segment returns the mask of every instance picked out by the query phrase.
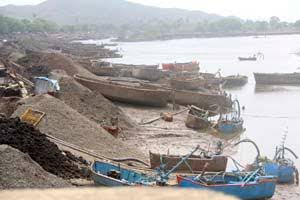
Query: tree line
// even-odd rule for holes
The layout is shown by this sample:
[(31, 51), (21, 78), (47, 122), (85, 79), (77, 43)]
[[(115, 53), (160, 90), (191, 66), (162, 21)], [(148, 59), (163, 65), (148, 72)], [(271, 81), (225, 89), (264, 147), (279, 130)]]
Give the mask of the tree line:
[(262, 21), (244, 20), (234, 17), (228, 17), (213, 21), (190, 22), (190, 20), (181, 18), (175, 21), (167, 21), (156, 19), (145, 22), (139, 22), (131, 24), (126, 24), (119, 26), (112, 24), (98, 24), (66, 25), (57, 25), (56, 23), (34, 16), (32, 20), (24, 19), (17, 19), (0, 15), (0, 34), (18, 33), (23, 33), (30, 32), (28, 33), (47, 32), (99, 32), (110, 35), (126, 38), (135, 37), (156, 38), (162, 35), (170, 34), (191, 33), (225, 33), (257, 33), (280, 32), (285, 32), (300, 31), (300, 20), (293, 23), (285, 22), (281, 21), (277, 16), (271, 17), (269, 21)]

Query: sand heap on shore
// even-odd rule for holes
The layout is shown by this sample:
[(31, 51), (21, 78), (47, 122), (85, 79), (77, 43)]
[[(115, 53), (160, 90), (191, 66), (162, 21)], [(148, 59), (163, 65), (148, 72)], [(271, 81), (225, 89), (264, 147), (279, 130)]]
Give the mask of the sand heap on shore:
[(21, 103), (24, 104), (20, 106), (12, 116), (20, 116), (27, 108), (31, 108), (47, 113), (38, 126), (41, 132), (51, 135), (57, 138), (76, 145), (93, 151), (104, 156), (120, 158), (121, 157), (136, 157), (145, 160), (145, 156), (141, 152), (134, 148), (129, 146), (115, 138), (105, 131), (101, 126), (85, 117), (58, 99), (48, 95), (42, 95), (24, 99)]
[[(80, 178), (88, 178), (86, 174), (68, 157), (59, 150), (59, 148), (53, 143), (42, 133), (26, 123), (21, 122), (18, 118), (0, 118), (0, 144), (4, 144), (9, 145), (27, 154), (36, 162), (40, 164), (43, 169), (53, 174), (65, 179)], [(16, 159), (14, 162), (18, 162)]]
[(6, 189), (29, 188), (53, 188), (68, 187), (72, 186), (67, 182), (61, 178), (55, 176), (47, 172), (39, 165), (34, 161), (28, 155), (23, 153), (16, 149), (6, 145), (0, 145), (0, 189)]
[(130, 117), (126, 116), (123, 111), (108, 100), (103, 96), (94, 92), (83, 86), (77, 82), (72, 77), (65, 75), (59, 74), (61, 75), (55, 74), (56, 78), (59, 79), (59, 83), (61, 88), (61, 90), (58, 98), (81, 114), (93, 121), (99, 124), (111, 125), (111, 119), (117, 117), (118, 119), (118, 125), (123, 129), (133, 128), (137, 126), (136, 125), (133, 120), (130, 119)]
[(91, 76), (91, 77), (95, 76), (83, 67), (77, 63), (75, 62), (70, 58), (60, 53), (39, 52), (31, 51), (27, 51), (26, 56), (20, 59), (19, 59), (18, 63), (23, 66), (24, 66), (23, 72), (18, 72), (24, 75), (25, 77), (30, 78), (34, 76), (43, 76), (47, 75), (53, 70), (59, 69), (60, 70), (64, 70), (68, 75), (72, 76), (76, 74), (81, 74), (87, 76)]

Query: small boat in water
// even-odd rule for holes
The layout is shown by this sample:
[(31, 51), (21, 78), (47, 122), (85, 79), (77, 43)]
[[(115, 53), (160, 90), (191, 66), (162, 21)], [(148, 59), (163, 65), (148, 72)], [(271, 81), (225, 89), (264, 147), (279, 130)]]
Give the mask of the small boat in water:
[(166, 106), (170, 95), (170, 91), (165, 90), (161, 89), (157, 89), (153, 88), (154, 89), (145, 88), (139, 85), (120, 84), (120, 83), (113, 81), (101, 80), (103, 79), (85, 77), (80, 75), (75, 75), (74, 77), (76, 81), (77, 81), (86, 87), (93, 91), (98, 92), (109, 99), (116, 101), (127, 103), (158, 107), (162, 107)]
[(254, 73), (256, 84), (269, 85), (300, 85), (300, 73)]
[(258, 170), (246, 175), (241, 175), (221, 173), (215, 175), (183, 176), (177, 176), (177, 180), (179, 187), (186, 188), (192, 188), (197, 189), (210, 190), (234, 196), (238, 198), (246, 200), (251, 199), (261, 199), (272, 198), (275, 192), (276, 186), (276, 178), (272, 176), (263, 176), (257, 175)]
[[(192, 156), (186, 160), (186, 162), (177, 167), (176, 172), (186, 173), (199, 172), (203, 170), (204, 166), (208, 163), (209, 165), (206, 170), (207, 171), (212, 172), (216, 172), (225, 171), (227, 166), (227, 162), (228, 160), (226, 156), (219, 155), (209, 156), (211, 157), (207, 156), (200, 155), (198, 156), (194, 155)], [(150, 163), (151, 169), (155, 169), (161, 167), (159, 166), (164, 165), (164, 170), (169, 170), (179, 162), (182, 158), (182, 156), (176, 155), (171, 155), (157, 154), (150, 152)]]
[(97, 161), (95, 161), (92, 165), (91, 170), (92, 168), (92, 178), (94, 182), (96, 185), (107, 186), (132, 186), (145, 185), (149, 185), (149, 177), (144, 174), (136, 172), (132, 170), (126, 169), (120, 166), (121, 165), (116, 165), (105, 162)]
[(257, 61), (257, 57), (255, 56), (252, 56), (248, 57), (238, 57), (239, 61)]

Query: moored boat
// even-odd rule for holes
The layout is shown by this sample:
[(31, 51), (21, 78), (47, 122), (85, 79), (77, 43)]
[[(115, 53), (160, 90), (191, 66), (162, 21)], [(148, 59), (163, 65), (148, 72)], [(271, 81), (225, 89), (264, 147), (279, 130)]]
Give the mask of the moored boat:
[(272, 176), (263, 176), (255, 175), (254, 172), (248, 175), (244, 176), (224, 174), (207, 176), (205, 175), (200, 177), (198, 176), (177, 176), (177, 181), (180, 187), (185, 188), (189, 188), (209, 190), (215, 191), (234, 196), (238, 198), (246, 200), (251, 199), (261, 199), (272, 198), (275, 192), (276, 186), (276, 178)]
[(188, 72), (194, 71), (198, 71), (200, 70), (199, 63), (200, 62), (193, 61), (195, 62), (179, 63), (172, 63), (162, 64), (162, 66), (163, 70), (178, 71), (190, 71)]
[(206, 83), (204, 79), (197, 78), (195, 79), (186, 79), (174, 78), (172, 79), (171, 80), (171, 87), (178, 90), (197, 90), (201, 88), (201, 87), (205, 87)]
[(75, 75), (74, 78), (80, 83), (88, 88), (93, 91), (98, 92), (109, 99), (122, 102), (142, 105), (158, 107), (163, 107), (167, 105), (167, 100), (169, 99), (170, 91), (165, 90), (161, 89), (147, 89), (140, 86), (127, 85), (118, 83), (113, 81), (108, 81), (94, 78), (90, 78), (79, 75)]
[(139, 173), (135, 171), (121, 167), (120, 165), (116, 165), (105, 162), (97, 161), (95, 161), (92, 165), (91, 169), (92, 173), (92, 178), (95, 184), (97, 185), (114, 187), (117, 186), (132, 186), (145, 185), (149, 185), (149, 178), (145, 174)]
[(248, 82), (248, 77), (246, 76), (237, 75), (235, 76), (228, 76), (223, 78), (224, 81), (223, 86), (225, 88), (240, 87), (246, 85)]
[(176, 104), (185, 105), (194, 105), (198, 107), (203, 109), (210, 110), (210, 107), (213, 106), (227, 107), (231, 107), (232, 103), (230, 95), (222, 94), (207, 93), (203, 92), (198, 92), (183, 90), (175, 90), (171, 96), (170, 95), (170, 99), (171, 103), (174, 100)]
[(255, 56), (252, 56), (248, 57), (238, 57), (239, 61), (257, 61), (257, 57)]
[[(194, 155), (192, 156), (186, 160), (186, 162), (177, 167), (176, 172), (187, 173), (195, 172), (199, 172), (203, 170), (204, 166), (208, 163), (209, 164), (207, 168), (206, 167), (206, 171), (212, 172), (216, 172), (225, 171), (227, 166), (227, 162), (228, 160), (226, 156), (216, 155), (210, 157), (198, 156)], [(182, 158), (181, 156), (171, 155), (166, 155), (158, 154), (150, 152), (150, 165), (152, 169), (154, 169), (160, 167), (163, 163), (164, 165), (164, 169), (169, 170), (179, 162)]]
[(300, 85), (300, 73), (254, 73), (256, 84), (269, 85)]
[(218, 122), (218, 131), (221, 133), (230, 134), (239, 132), (243, 131), (243, 121), (242, 119), (239, 119), (235, 120), (222, 120)]

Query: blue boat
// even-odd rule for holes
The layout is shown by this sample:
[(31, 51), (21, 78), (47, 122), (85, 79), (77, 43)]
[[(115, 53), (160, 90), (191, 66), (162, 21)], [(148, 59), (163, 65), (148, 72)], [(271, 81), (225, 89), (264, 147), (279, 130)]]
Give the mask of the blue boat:
[(276, 187), (276, 178), (272, 176), (259, 176), (252, 173), (252, 175), (243, 177), (235, 175), (227, 175), (229, 174), (221, 175), (208, 176), (204, 175), (201, 179), (195, 176), (177, 176), (177, 180), (179, 187), (199, 189), (210, 190), (218, 192), (221, 192), (225, 194), (234, 196), (238, 198), (247, 200), (250, 199), (263, 199), (270, 198), (274, 195)]
[(285, 164), (284, 165), (276, 163), (269, 162), (264, 164), (264, 168), (265, 172), (267, 175), (271, 175), (277, 177), (278, 183), (284, 183), (293, 184), (295, 181), (295, 170), (293, 165), (289, 165)]
[(98, 161), (95, 161), (92, 165), (92, 176), (93, 180), (96, 185), (109, 186), (113, 187), (116, 186), (131, 186), (144, 185), (148, 185), (150, 184), (149, 179), (149, 177), (144, 174), (136, 172), (135, 171), (123, 168), (119, 165), (115, 165), (110, 163)]
[(238, 100), (234, 100), (232, 106), (232, 111), (223, 115), (221, 113), (220, 118), (218, 121), (218, 131), (221, 133), (227, 134), (231, 134), (244, 131), (243, 130), (243, 124), (244, 122), (240, 115), (240, 105)]
[(230, 119), (232, 120), (225, 120), (219, 121), (218, 126), (218, 128), (219, 132), (227, 134), (230, 134), (239, 132), (243, 131), (243, 120), (239, 119), (235, 120)]
[(284, 144), (283, 143), (282, 147), (276, 149), (276, 152), (273, 161), (265, 162), (263, 165), (265, 173), (265, 174), (270, 175), (276, 176), (278, 179), (278, 183), (291, 184), (295, 183), (295, 179), (297, 180), (296, 184), (299, 184), (299, 174), (297, 169), (294, 164), (293, 160), (290, 160), (292, 159), (286, 157), (285, 152), (289, 152), (298, 160), (298, 156), (290, 149), (284, 146)]

